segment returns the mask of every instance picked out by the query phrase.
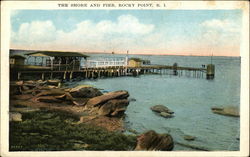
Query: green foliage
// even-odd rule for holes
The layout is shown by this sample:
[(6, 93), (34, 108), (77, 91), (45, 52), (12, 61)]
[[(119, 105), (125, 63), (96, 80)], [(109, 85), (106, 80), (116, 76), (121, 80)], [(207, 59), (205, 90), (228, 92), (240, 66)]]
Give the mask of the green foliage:
[(49, 111), (43, 110), (45, 111), (41, 111), (24, 113), (22, 118), (24, 122), (10, 122), (10, 151), (42, 151), (83, 150), (131, 150), (135, 147), (136, 143), (136, 136), (126, 135), (116, 132), (110, 132), (102, 128), (90, 125), (85, 124), (81, 124), (77, 125), (73, 123), (76, 122), (80, 119), (67, 113), (61, 113)]

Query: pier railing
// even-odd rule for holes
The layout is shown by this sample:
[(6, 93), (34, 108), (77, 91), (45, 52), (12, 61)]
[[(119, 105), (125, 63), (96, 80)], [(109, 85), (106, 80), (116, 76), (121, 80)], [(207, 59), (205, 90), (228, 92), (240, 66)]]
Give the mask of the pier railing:
[(83, 66), (84, 68), (88, 67), (86, 68), (92, 68), (107, 67), (122, 66), (126, 66), (127, 64), (126, 59), (121, 57), (119, 58), (107, 58), (99, 59), (91, 60), (87, 60)]

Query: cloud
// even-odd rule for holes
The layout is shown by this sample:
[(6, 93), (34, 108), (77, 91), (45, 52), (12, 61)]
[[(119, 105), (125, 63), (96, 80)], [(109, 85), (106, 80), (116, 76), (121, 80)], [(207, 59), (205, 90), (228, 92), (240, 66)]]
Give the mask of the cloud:
[(96, 23), (90, 20), (85, 20), (80, 22), (76, 25), (75, 29), (67, 32), (60, 30), (56, 29), (52, 21), (34, 21), (30, 23), (25, 23), (21, 24), (17, 32), (12, 32), (12, 41), (14, 45), (25, 45), (29, 46), (32, 45), (38, 47), (39, 44), (44, 46), (51, 47), (55, 47), (65, 49), (70, 49), (87, 50), (94, 50), (98, 51), (108, 49), (122, 49), (127, 48), (130, 46), (137, 46), (134, 44), (138, 38), (143, 36), (149, 34), (154, 31), (154, 25), (150, 24), (144, 24), (140, 22), (137, 18), (131, 15), (122, 15), (117, 18), (117, 21), (103, 20)]
[(203, 22), (202, 24), (201, 22), (201, 26), (202, 26), (209, 29), (214, 29), (219, 30), (225, 32), (240, 32), (240, 29), (239, 24), (238, 24), (231, 20), (227, 19), (222, 20), (216, 19), (211, 19), (213, 20), (208, 20)]
[(209, 43), (210, 44), (215, 46), (218, 45), (223, 45), (228, 46), (239, 45), (240, 43), (240, 35), (241, 27), (240, 29), (241, 24), (231, 20), (227, 19), (220, 20), (218, 19), (211, 19), (213, 20), (209, 20), (205, 21), (199, 25), (202, 27), (203, 36), (202, 34), (202, 40)]
[(43, 43), (50, 42), (56, 39), (56, 33), (57, 35), (56, 29), (52, 22), (50, 21), (34, 21), (30, 23), (22, 23), (19, 28), (17, 32), (12, 32), (12, 36), (11, 34), (12, 40), (15, 44), (16, 43), (27, 45), (31, 45)]
[[(210, 54), (210, 50), (211, 46), (215, 55), (217, 50), (221, 55), (225, 49), (239, 52), (240, 38), (240, 24), (228, 19), (221, 20), (215, 19), (205, 21), (199, 24), (199, 29), (195, 30), (190, 29), (190, 32), (192, 31), (197, 35), (190, 36), (189, 32), (178, 32), (174, 29), (175, 25), (166, 25), (167, 27), (158, 28), (157, 30), (155, 24), (148, 24), (144, 23), (134, 16), (128, 14), (119, 16), (115, 21), (107, 20), (103, 20), (96, 22), (86, 19), (77, 23), (77, 24), (71, 27), (75, 29), (64, 31), (57, 28), (51, 20), (43, 21), (34, 21), (27, 23), (22, 23), (16, 32), (11, 33), (11, 48), (59, 50), (72, 51), (93, 52), (102, 52), (104, 51), (109, 52), (113, 51), (118, 52), (125, 52), (128, 50), (132, 53), (163, 53), (188, 54), (192, 53), (199, 54)], [(172, 29), (175, 31), (168, 31)]]

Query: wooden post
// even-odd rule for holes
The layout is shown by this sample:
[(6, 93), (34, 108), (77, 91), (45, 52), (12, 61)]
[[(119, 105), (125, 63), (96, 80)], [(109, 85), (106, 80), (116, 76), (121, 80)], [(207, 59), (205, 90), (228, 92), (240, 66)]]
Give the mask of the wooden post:
[(206, 78), (209, 79), (214, 79), (215, 71), (215, 65), (214, 64), (210, 64), (208, 65), (207, 66), (207, 73)]
[(85, 77), (87, 80), (88, 76), (88, 72), (89, 71), (85, 70)]
[(63, 76), (63, 80), (67, 80), (66, 79), (67, 72), (65, 71)]
[(53, 72), (51, 72), (50, 79), (53, 79)]
[(40, 66), (44, 66), (43, 61), (44, 63), (44, 57), (42, 57), (42, 65)]
[(73, 65), (72, 70), (74, 70), (75, 66), (75, 57), (73, 60)]
[(59, 72), (61, 68), (60, 69), (61, 63), (61, 57), (59, 60)]
[(50, 57), (51, 63), (51, 70), (53, 70), (53, 57)]
[(66, 57), (66, 72), (68, 68), (68, 57)]
[(42, 73), (42, 75), (41, 79), (44, 80), (44, 73)]
[(18, 72), (18, 74), (17, 79), (20, 80), (21, 76), (21, 72)]
[(83, 58), (79, 57), (79, 72), (81, 69), (81, 59)]
[(36, 55), (34, 58), (34, 63), (36, 66)]
[(70, 74), (70, 81), (72, 79), (73, 75), (73, 71), (71, 71)]
[(101, 72), (102, 71), (98, 70), (98, 78), (102, 77), (101, 76)]

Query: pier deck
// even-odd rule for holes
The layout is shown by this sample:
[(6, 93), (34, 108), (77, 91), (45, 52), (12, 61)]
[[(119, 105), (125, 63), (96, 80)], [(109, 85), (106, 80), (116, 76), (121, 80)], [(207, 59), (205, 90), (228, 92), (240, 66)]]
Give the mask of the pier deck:
[(77, 52), (48, 51), (38, 51), (34, 52), (25, 54), (27, 58), (23, 56), (17, 55), (10, 56), (10, 80), (16, 80), (25, 79), (23, 76), (27, 75), (31, 77), (31, 79), (57, 79), (70, 80), (75, 78), (86, 79), (109, 77), (132, 76), (138, 76), (142, 74), (160, 74), (180, 76), (184, 75), (190, 77), (203, 78), (203, 74), (206, 73), (206, 79), (214, 79), (215, 67), (213, 64), (203, 65), (199, 68), (195, 67), (186, 67), (178, 66), (177, 62), (172, 65), (163, 65), (151, 64), (150, 60), (144, 60), (140, 58), (128, 58), (128, 54), (126, 57), (110, 57), (90, 58), (90, 56)]
[(75, 78), (90, 79), (94, 78), (94, 79), (98, 78), (109, 77), (132, 76), (138, 76), (142, 74), (159, 74), (180, 75), (185, 75), (189, 77), (192, 77), (203, 78), (203, 74), (207, 72), (206, 68), (184, 67), (173, 65), (174, 66), (164, 65), (144, 65), (142, 66), (133, 67), (129, 66), (119, 66), (97, 67), (84, 67), (75, 69), (67, 70), (60, 70), (54, 67), (55, 68), (48, 69), (48, 67), (34, 67), (36, 66), (31, 67), (21, 66), (11, 70), (11, 73), (12, 79), (17, 80), (24, 79), (24, 77), (22, 76), (29, 75), (27, 74), (32, 75), (41, 79), (55, 79), (70, 80)]

